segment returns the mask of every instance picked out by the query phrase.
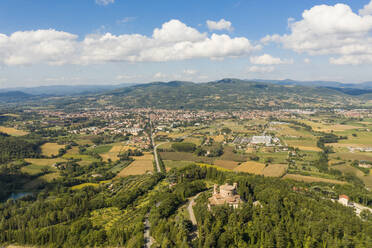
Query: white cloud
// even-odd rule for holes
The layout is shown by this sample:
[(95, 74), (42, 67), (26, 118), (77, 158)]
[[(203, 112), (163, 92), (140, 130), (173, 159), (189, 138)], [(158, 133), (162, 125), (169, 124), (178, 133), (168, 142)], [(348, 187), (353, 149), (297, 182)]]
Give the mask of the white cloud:
[(372, 0), (371, 2), (364, 6), (362, 10), (361, 8), (359, 11), (359, 15), (363, 16), (370, 15), (372, 14)]
[(105, 6), (111, 4), (112, 4), (116, 1), (114, 0), (95, 0), (96, 4)]
[(178, 20), (172, 20), (168, 22), (167, 22), (162, 25), (162, 28), (156, 28), (153, 33), (153, 38), (159, 41), (168, 42), (172, 43), (173, 42), (187, 42), (185, 41), (195, 42), (204, 40), (206, 38), (206, 34), (205, 33), (201, 33), (195, 29), (188, 26)]
[(195, 70), (189, 69), (185, 69), (183, 72), (183, 74), (189, 75), (192, 76), (190, 75), (194, 75), (198, 72)]
[(118, 62), (127, 61), (132, 62), (155, 61), (169, 61), (193, 59), (198, 58), (221, 59), (229, 57), (236, 57), (245, 56), (254, 51), (261, 49), (261, 45), (252, 45), (250, 41), (244, 37), (231, 38), (230, 36), (223, 34), (224, 35), (213, 34), (208, 37), (205, 33), (201, 33), (197, 30), (184, 24), (177, 20), (172, 20), (163, 24), (161, 28), (156, 28), (153, 33), (152, 37), (145, 36), (140, 34), (130, 34), (114, 35), (110, 33), (100, 34), (92, 34), (88, 35), (81, 41), (78, 40), (78, 36), (73, 34), (54, 30), (42, 30), (19, 32), (14, 33), (9, 36), (0, 33), (0, 64), (13, 65), (18, 65), (44, 63), (57, 65), (64, 64), (93, 64), (111, 62)]
[(56, 65), (63, 64), (75, 57), (74, 55), (77, 49), (77, 36), (69, 33), (57, 31), (50, 29), (49, 30), (23, 31), (16, 32), (8, 36), (0, 33), (0, 62), (9, 65), (22, 65), (33, 64), (43, 62)]
[(250, 66), (252, 67), (248, 67), (248, 72), (259, 73), (268, 73), (273, 71), (276, 69), (272, 66)]
[(270, 65), (287, 64), (292, 64), (293, 62), (293, 60), (283, 60), (279, 58), (274, 57), (268, 54), (264, 54), (260, 56), (255, 56), (250, 58), (250, 62), (253, 64), (260, 65)]
[(262, 39), (262, 42), (277, 42), (282, 43), (284, 47), (295, 51), (299, 53), (306, 53), (310, 55), (327, 55), (340, 56), (330, 59), (330, 62), (339, 64), (344, 63), (360, 64), (363, 63), (370, 63), (372, 54), (372, 38), (371, 34), (372, 28), (372, 15), (359, 15), (353, 12), (349, 6), (344, 4), (337, 4), (333, 6), (323, 5), (315, 6), (309, 10), (305, 10), (302, 15), (303, 19), (299, 21), (293, 21), (289, 23), (290, 34), (280, 35), (275, 34)]
[(224, 20), (226, 19), (222, 19), (217, 22), (215, 21), (207, 20), (207, 22), (206, 23), (209, 30), (226, 30), (231, 31), (233, 30), (232, 23), (229, 21)]

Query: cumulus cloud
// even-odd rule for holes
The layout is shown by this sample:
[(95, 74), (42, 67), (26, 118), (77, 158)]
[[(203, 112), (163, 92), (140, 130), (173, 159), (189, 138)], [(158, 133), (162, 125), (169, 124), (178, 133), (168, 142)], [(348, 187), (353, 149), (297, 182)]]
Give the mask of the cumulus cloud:
[(259, 73), (268, 73), (273, 71), (276, 69), (272, 66), (252, 66), (248, 67), (248, 72)]
[(139, 34), (130, 34), (114, 35), (110, 33), (88, 35), (80, 41), (76, 35), (51, 29), (49, 30), (42, 30), (19, 32), (14, 33), (9, 36), (0, 33), (0, 64), (13, 65), (33, 64), (38, 63), (57, 64), (88, 64), (123, 61), (136, 62), (150, 61), (154, 62), (159, 61), (159, 62), (191, 59), (198, 58), (221, 59), (229, 57), (238, 57), (247, 55), (253, 51), (261, 49), (261, 45), (253, 45), (246, 37), (237, 37), (233, 38), (225, 34), (219, 35), (214, 33), (210, 36), (184, 24), (178, 20), (172, 20), (163, 24), (161, 28), (156, 28), (153, 32), (153, 36), (146, 36)]
[(359, 11), (359, 15), (363, 16), (370, 15), (372, 14), (372, 0), (371, 2), (364, 6), (362, 10), (361, 8)]
[(0, 33), (0, 62), (9, 65), (24, 65), (44, 62), (57, 65), (66, 63), (69, 60), (73, 59), (77, 48), (77, 36), (69, 33), (57, 31), (52, 29), (48, 30), (26, 31), (15, 32), (9, 36)]
[(207, 20), (207, 22), (206, 23), (209, 30), (226, 30), (231, 31), (233, 30), (232, 23), (229, 21), (224, 20), (226, 19), (222, 19), (218, 21)]
[(105, 6), (111, 4), (112, 4), (116, 1), (114, 0), (95, 0), (96, 4)]
[(358, 14), (353, 12), (349, 6), (345, 4), (337, 4), (333, 6), (323, 5), (315, 6), (309, 10), (305, 10), (302, 15), (302, 20), (298, 21), (291, 21), (289, 24), (290, 33), (283, 35), (274, 35), (263, 37), (262, 42), (277, 42), (283, 44), (284, 47), (295, 51), (299, 53), (306, 53), (310, 55), (330, 55), (337, 56), (330, 59), (330, 62), (339, 64), (346, 63), (359, 64), (368, 62), (372, 62), (372, 38), (371, 34), (372, 28), (372, 15), (367, 14), (368, 7), (366, 7)]
[(279, 58), (274, 57), (268, 54), (264, 54), (260, 56), (255, 56), (250, 58), (250, 62), (253, 64), (260, 65), (271, 65), (288, 64), (292, 64), (293, 62), (293, 60), (283, 60)]

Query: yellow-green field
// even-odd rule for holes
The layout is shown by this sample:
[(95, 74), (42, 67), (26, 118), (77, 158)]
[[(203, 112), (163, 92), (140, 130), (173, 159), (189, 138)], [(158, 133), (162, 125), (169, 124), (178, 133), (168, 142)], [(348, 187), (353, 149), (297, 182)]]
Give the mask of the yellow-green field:
[(211, 136), (211, 139), (212, 137), (214, 141), (219, 142), (223, 142), (224, 140), (224, 136), (222, 135), (218, 135), (214, 136)]
[(15, 117), (20, 117), (20, 115), (11, 113), (6, 113), (8, 114), (3, 114), (0, 116), (4, 116)]
[(27, 173), (33, 175), (41, 173), (44, 168), (48, 168), (49, 171), (56, 171), (58, 170), (51, 165), (53, 165), (58, 162), (66, 162), (66, 160), (60, 158), (57, 158), (53, 159), (25, 159), (26, 162), (30, 163), (30, 165), (23, 167), (21, 169), (22, 172)]
[(131, 175), (140, 175), (150, 171), (151, 173), (153, 170), (153, 155), (150, 153), (146, 153), (142, 156), (137, 156), (132, 158), (136, 159), (128, 166), (118, 173), (117, 177), (123, 177)]
[(61, 162), (66, 162), (66, 160), (61, 158), (46, 159), (26, 158), (25, 161), (32, 164), (44, 166), (51, 166), (56, 163)]
[(11, 127), (0, 126), (0, 132), (6, 133), (6, 134), (14, 136), (23, 136), (28, 134), (28, 132), (21, 130), (16, 129)]
[(221, 171), (232, 171), (227, 169), (226, 169), (219, 166), (214, 165), (210, 164), (201, 163), (197, 163), (198, 166), (205, 167), (214, 168)]
[(301, 122), (312, 127), (314, 129), (312, 130), (323, 132), (330, 132), (334, 131), (335, 132), (339, 131), (343, 131), (360, 128), (360, 126), (348, 125), (337, 124), (331, 123), (333, 124), (318, 122), (316, 122), (308, 120), (298, 120)]
[[(338, 143), (343, 144), (347, 144), (352, 146), (357, 145), (367, 145), (372, 146), (372, 132), (365, 131), (349, 130), (345, 132), (340, 132), (336, 133), (339, 135), (343, 135), (348, 137), (348, 139), (344, 139), (339, 141)], [(355, 135), (357, 136), (353, 136), (353, 134)]]
[(341, 181), (333, 179), (329, 179), (317, 177), (307, 176), (295, 174), (287, 174), (282, 178), (285, 179), (293, 179), (291, 180), (301, 181), (309, 183), (314, 182), (320, 182), (336, 184), (346, 184), (346, 182)]
[(265, 167), (265, 165), (261, 163), (252, 161), (248, 161), (243, 163), (234, 169), (234, 171), (244, 172), (252, 174), (261, 175), (263, 175), (263, 171)]
[(168, 171), (172, 168), (177, 167), (181, 167), (193, 164), (195, 163), (191, 161), (179, 161), (167, 160), (163, 160), (164, 164), (166, 167), (167, 171)]
[(232, 170), (239, 166), (238, 165), (239, 163), (234, 161), (226, 160), (215, 160), (213, 164), (223, 168), (231, 170)]
[(367, 175), (366, 175), (360, 170), (352, 166), (343, 164), (344, 165), (340, 165), (332, 166), (333, 169), (336, 169), (344, 173), (350, 173), (356, 176), (360, 179), (362, 180), (366, 187), (372, 189), (372, 176), (371, 172)]
[(130, 149), (136, 149), (133, 147), (127, 146), (120, 144), (116, 144), (106, 153), (100, 154), (101, 158), (102, 156), (103, 161), (108, 161), (109, 159), (114, 162), (119, 160), (119, 159), (118, 155), (122, 152), (126, 151)]
[(72, 147), (72, 148), (68, 150), (66, 154), (63, 155), (63, 158), (68, 159), (80, 159), (82, 160), (78, 162), (79, 165), (84, 166), (88, 165), (94, 162), (99, 162), (99, 159), (97, 159), (89, 155), (81, 154), (79, 154), (79, 148), (77, 147)]
[(58, 155), (58, 153), (60, 149), (65, 147), (65, 145), (59, 145), (56, 143), (46, 143), (41, 146), (42, 154), (49, 157), (51, 156)]
[(280, 177), (284, 175), (286, 173), (288, 166), (283, 164), (271, 164), (269, 165), (263, 169), (263, 175), (266, 177)]
[(81, 189), (85, 187), (91, 186), (93, 187), (97, 187), (100, 185), (97, 183), (84, 183), (82, 184), (73, 186), (73, 187), (70, 188), (73, 190), (77, 190)]

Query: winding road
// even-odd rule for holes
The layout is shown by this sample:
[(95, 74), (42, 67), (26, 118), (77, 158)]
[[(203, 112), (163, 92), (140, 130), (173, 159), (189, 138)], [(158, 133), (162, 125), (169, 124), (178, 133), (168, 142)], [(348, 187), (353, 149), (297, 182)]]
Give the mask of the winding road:
[(150, 237), (150, 229), (151, 225), (149, 221), (149, 213), (147, 213), (144, 223), (144, 240), (145, 244), (144, 247), (147, 248), (151, 248), (154, 242), (154, 239), (151, 235)]
[(152, 122), (150, 120), (150, 126), (151, 140), (151, 144), (152, 142), (154, 156), (157, 170), (157, 172), (161, 172), (160, 164), (159, 161), (158, 157), (157, 148), (159, 145), (164, 144), (162, 143), (155, 145), (154, 135), (152, 126)]
[(189, 203), (187, 208), (190, 218), (191, 221), (193, 225), (193, 231), (190, 235), (190, 236), (193, 241), (195, 239), (200, 236), (199, 235), (197, 228), (197, 221), (194, 212), (193, 207), (195, 204), (195, 200), (202, 192), (201, 192), (196, 195), (192, 197), (189, 199)]

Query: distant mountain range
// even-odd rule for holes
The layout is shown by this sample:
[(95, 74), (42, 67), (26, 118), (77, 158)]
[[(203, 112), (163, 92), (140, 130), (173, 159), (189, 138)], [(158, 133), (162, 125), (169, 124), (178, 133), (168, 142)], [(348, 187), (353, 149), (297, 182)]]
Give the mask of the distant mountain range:
[(258, 82), (258, 80), (248, 80), (230, 79), (225, 79), (204, 83), (197, 83), (177, 81), (165, 82), (156, 82), (128, 87), (107, 92), (98, 95), (97, 98), (106, 103), (112, 105), (130, 108), (155, 107), (169, 109), (199, 109), (218, 110), (261, 109), (284, 108), (301, 108), (308, 107), (321, 108), (328, 107), (332, 108), (345, 107), (356, 107), (357, 103), (363, 104), (367, 101), (372, 99), (372, 91), (368, 89), (346, 88), (326, 86), (316, 86), (294, 82), (289, 83), (287, 82)]
[(23, 92), (21, 91), (8, 91), (6, 92), (0, 92), (0, 102), (15, 102), (29, 100), (33, 98), (34, 96)]
[(294, 108), (345, 108), (368, 107), (372, 99), (372, 83), (355, 84), (344, 84), (336, 82), (319, 81), (307, 82), (288, 80), (244, 80), (227, 78), (221, 80), (203, 83), (197, 83), (180, 81), (162, 82), (155, 82), (144, 84), (131, 84), (96, 86), (45, 86), (5, 92), (0, 92), (0, 102), (14, 102), (31, 101), (37, 105), (49, 104), (59, 108), (100, 107), (109, 105), (127, 108), (146, 108), (183, 109), (230, 110), (253, 109)]
[[(12, 92), (19, 91), (23, 92), (27, 94), (39, 96), (39, 95), (56, 96), (80, 95), (91, 94), (96, 94), (104, 92), (137, 85), (144, 85), (146, 84), (124, 83), (123, 84), (113, 85), (54, 85), (48, 86), (26, 87), (22, 87), (6, 88), (0, 89), (0, 93), (12, 91)], [(271, 84), (284, 85), (293, 85), (311, 87), (325, 87), (338, 88), (351, 89), (372, 90), (372, 82), (367, 82), (355, 84), (348, 84), (332, 81), (300, 81), (288, 79), (282, 80), (273, 80), (253, 79), (243, 80), (246, 81)], [(357, 91), (355, 92), (362, 93), (369, 93), (371, 92)], [(344, 91), (344, 93), (348, 94), (349, 90)]]
[(366, 82), (354, 84), (347, 84), (339, 82), (331, 81), (298, 81), (289, 79), (281, 80), (270, 80), (254, 79), (250, 80), (251, 81), (266, 83), (271, 83), (281, 85), (295, 85), (311, 87), (324, 87), (345, 88), (366, 89), (372, 89), (372, 82)]
[(8, 88), (0, 89), (0, 93), (9, 92), (9, 91), (13, 92), (20, 91), (32, 95), (37, 95), (60, 96), (75, 95), (94, 94), (130, 86), (135, 85), (130, 83), (125, 84), (113, 85), (58, 85), (46, 86), (28, 87), (24, 87)]

